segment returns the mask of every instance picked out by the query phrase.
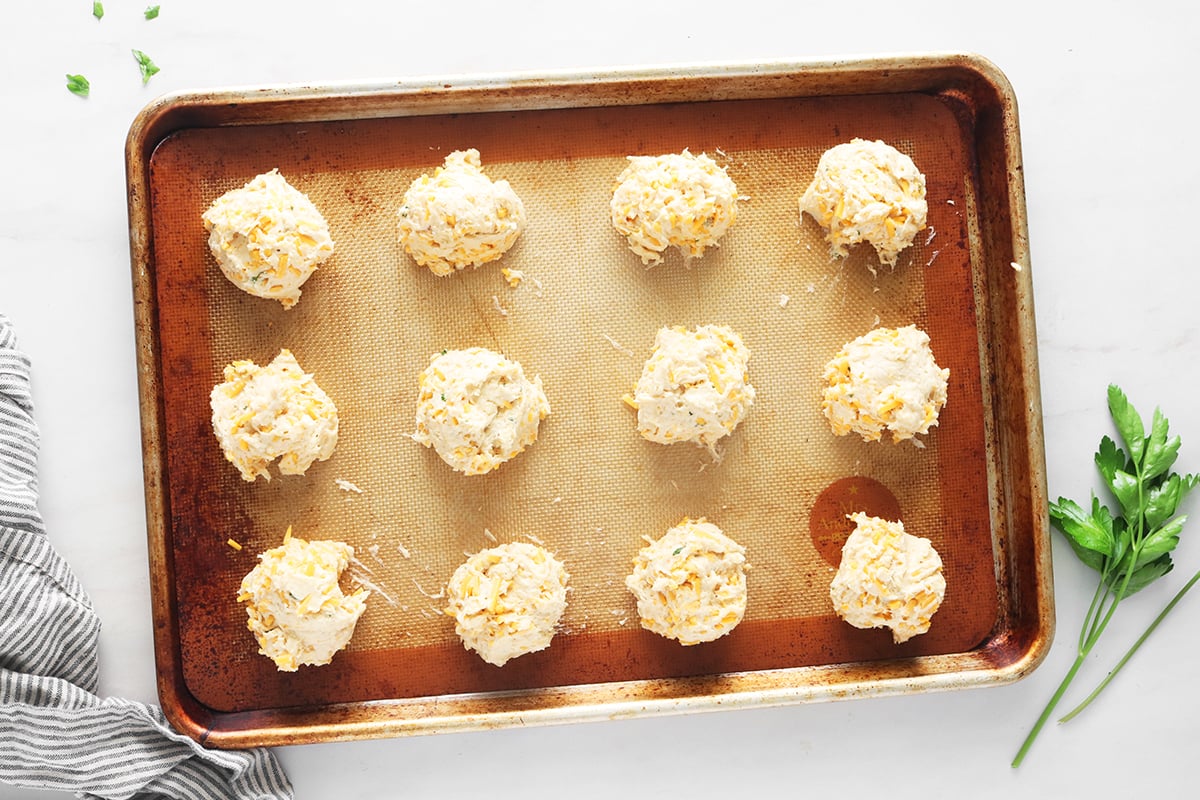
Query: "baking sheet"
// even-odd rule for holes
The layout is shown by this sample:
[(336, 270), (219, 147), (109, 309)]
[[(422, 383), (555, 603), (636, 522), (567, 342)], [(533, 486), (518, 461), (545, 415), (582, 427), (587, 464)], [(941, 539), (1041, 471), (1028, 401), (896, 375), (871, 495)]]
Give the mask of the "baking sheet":
[[(452, 697), (511, 697), (584, 687), (610, 687), (610, 700), (655, 681), (655, 695), (689, 680), (823, 668), (899, 663), (913, 676), (929, 672), (928, 660), (971, 653), (1012, 634), (1002, 443), (994, 436), (993, 359), (987, 344), (993, 319), (977, 143), (956, 104), (927, 91), (761, 98), (313, 119), (283, 115), (266, 125), (182, 125), (147, 150), (147, 231), (153, 242), (149, 324), (157, 349), (158, 382), (150, 408), (161, 427), (161, 496), (170, 512), (150, 534), (167, 555), (155, 587), (169, 587), (171, 692), (185, 692), (187, 716), (202, 708), (206, 729), (244, 715), (284, 715), (302, 728), (309, 712), (366, 702), (445, 706)], [(374, 593), (352, 643), (328, 666), (281, 674), (259, 654), (234, 597), (256, 554), (278, 543), (288, 525), (300, 536), (353, 543)], [(434, 352), (470, 345), (499, 350), (542, 377), (553, 411), (528, 451), (488, 476), (462, 477), (412, 440), (417, 375)], [(231, 359), (267, 360), (287, 346), (340, 406), (341, 434), (336, 455), (300, 476), (245, 483), (223, 458), (211, 433), (207, 395)], [(750, 377), (759, 392), (754, 408), (715, 461), (701, 448), (643, 442), (621, 397), (637, 377), (659, 326), (731, 324), (751, 348)], [(948, 403), (924, 448), (833, 437), (819, 411), (822, 367), (844, 342), (878, 325), (913, 324), (929, 332), (939, 364), (951, 369)], [(276, 166), (326, 214), (337, 247), (292, 311), (236, 290), (213, 265), (199, 216), (216, 196)], [(855, 136), (884, 139), (911, 155), (927, 177), (930, 227), (892, 270), (873, 271), (870, 249), (833, 260), (815, 222), (798, 214), (797, 202), (823, 150)], [(623, 579), (644, 536), (656, 537), (685, 516), (706, 516), (747, 547), (749, 600), (745, 622), (719, 641), (686, 649), (640, 629)], [(442, 609), (441, 586), (465, 556), (494, 541), (541, 541), (564, 561), (572, 576), (568, 610), (551, 648), (495, 668), (463, 649)], [(687, 266), (675, 254), (653, 270), (644, 268), (608, 223), (607, 200), (627, 155), (677, 152), (686, 147), (725, 164), (743, 196), (738, 221), (716, 250)], [(488, 175), (509, 180), (526, 205), (529, 228), (502, 261), (444, 279), (416, 266), (395, 241), (395, 212), (409, 183), (455, 149), (478, 147)], [(828, 586), (850, 510), (901, 514), (909, 531), (931, 538), (946, 563), (947, 595), (929, 633), (897, 647), (886, 630), (858, 631), (835, 619), (828, 605)], [(363, 717), (358, 726), (319, 737), (405, 732)], [(498, 270), (522, 269), (527, 280), (512, 289)]]

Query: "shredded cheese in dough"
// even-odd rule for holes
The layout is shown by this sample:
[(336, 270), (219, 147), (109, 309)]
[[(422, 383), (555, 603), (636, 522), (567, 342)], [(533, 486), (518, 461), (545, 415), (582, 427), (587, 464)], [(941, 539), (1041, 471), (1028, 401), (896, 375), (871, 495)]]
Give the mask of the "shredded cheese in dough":
[(447, 276), (470, 265), (476, 267), (499, 258), (512, 247), (524, 228), (526, 219), (523, 203), (506, 180), (492, 181), (482, 171), (479, 151), (470, 149), (452, 152), (432, 175), (424, 174), (411, 183), (398, 212), (399, 241), (417, 263), (428, 268), (436, 275)]
[(414, 440), (435, 450), (446, 464), (467, 475), (477, 475), (489, 472), (517, 455), (536, 440), (540, 422), (551, 413), (539, 376), (529, 381), (519, 363), (482, 347), (446, 352), (432, 357), (430, 365), (420, 376)]
[(858, 512), (847, 516), (857, 524), (843, 547), (840, 565), (830, 587), (831, 602), (837, 615), (856, 628), (890, 627), (896, 644), (928, 631), (933, 616), (943, 600), (946, 586), (940, 557), (929, 540), (906, 533), (902, 522), (885, 520)]
[(745, 550), (713, 524), (701, 518), (684, 520), (641, 550), (633, 562), (634, 570), (626, 579), (626, 587), (636, 596), (638, 613), (644, 628), (685, 645), (691, 645), (714, 640), (729, 633), (744, 617), (747, 602)]
[(314, 461), (328, 459), (334, 451), (338, 436), (338, 413), (333, 401), (300, 366), (290, 351), (283, 348), (269, 365), (261, 367), (248, 360), (233, 362), (224, 368), (224, 382), (215, 386), (210, 395), (213, 429), (227, 459), (238, 468), (244, 480), (253, 482), (259, 475), (270, 480), (268, 465), (278, 457), (280, 474), (303, 475)]
[(706, 248), (716, 246), (718, 241), (736, 221), (738, 193), (735, 184), (722, 167), (705, 154), (695, 156), (686, 149), (681, 153), (656, 156), (630, 156), (628, 167), (618, 176), (610, 206), (612, 223), (618, 232), (627, 238), (630, 249), (641, 257), (643, 264), (654, 265), (663, 261), (662, 253), (669, 247), (676, 247), (687, 260), (702, 256)]
[(299, 666), (329, 664), (334, 654), (349, 643), (370, 593), (360, 589), (346, 596), (339, 585), (339, 578), (353, 559), (354, 547), (335, 541), (309, 541), (292, 536), (290, 527), (282, 545), (261, 554), (258, 565), (243, 578), (237, 600), (246, 604), (247, 626), (259, 643), (260, 653), (272, 659), (280, 671), (296, 671)]
[(663, 327), (656, 335), (654, 352), (647, 361), (631, 395), (625, 395), (624, 401), (638, 412), (638, 431), (645, 438), (656, 443), (692, 442), (714, 450), (717, 442), (734, 431), (753, 405), (757, 390), (748, 382), (747, 369), (750, 352), (736, 332), (725, 326), (705, 325), (690, 331), (682, 327)]
[(904, 441), (926, 433), (937, 424), (939, 414), (946, 402), (949, 370), (939, 368), (929, 347), (929, 335), (911, 325), (899, 329), (877, 328), (847, 344), (826, 366), (825, 377), (828, 385), (824, 393), (822, 408), (835, 436), (856, 432), (866, 441), (879, 441), (884, 430), (890, 431), (894, 442)]
[(545, 649), (549, 646), (567, 604), (566, 595), (569, 575), (562, 563), (542, 547), (524, 542), (513, 542), (484, 550), (469, 557), (453, 574), (446, 588), (448, 603), (444, 613), (455, 618), (455, 628), (466, 649), (473, 650), (486, 662), (499, 667), (517, 656)]
[(252, 295), (278, 300), (286, 310), (290, 308), (300, 299), (300, 288), (322, 262), (334, 253), (334, 245), (326, 221), (307, 196), (290, 185), (275, 169), (256, 177), (240, 189), (230, 191), (218, 198), (202, 216), (205, 227), (210, 233), (209, 246), (223, 273), (231, 282)]
[(925, 179), (910, 157), (881, 141), (856, 140), (828, 149), (819, 160), (814, 179), (800, 199), (800, 212), (810, 214), (826, 231), (826, 238), (836, 255), (846, 257), (851, 246), (866, 241), (873, 246), (881, 263), (894, 268), (900, 253), (912, 244), (917, 233), (926, 227), (927, 208)]

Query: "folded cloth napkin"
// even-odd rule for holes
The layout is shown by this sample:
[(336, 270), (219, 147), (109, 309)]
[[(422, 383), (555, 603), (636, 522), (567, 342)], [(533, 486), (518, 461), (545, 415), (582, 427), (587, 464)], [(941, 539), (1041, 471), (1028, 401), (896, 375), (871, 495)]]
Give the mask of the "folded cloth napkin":
[(173, 730), (158, 707), (97, 695), (99, 621), (78, 579), (49, 543), (37, 505), (38, 430), (32, 416), (28, 358), (18, 350), (9, 320), (0, 314), (0, 780), (22, 786), (72, 791), (85, 798), (154, 798), (260, 800), (293, 798), (292, 786), (275, 758), (268, 750), (212, 751)]

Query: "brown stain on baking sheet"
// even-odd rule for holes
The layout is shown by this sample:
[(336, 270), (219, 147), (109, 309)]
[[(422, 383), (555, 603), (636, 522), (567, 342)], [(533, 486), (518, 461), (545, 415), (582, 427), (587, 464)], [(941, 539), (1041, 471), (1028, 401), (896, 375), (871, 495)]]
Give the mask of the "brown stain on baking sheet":
[(842, 546), (856, 525), (847, 516), (858, 512), (889, 520), (902, 520), (902, 513), (896, 496), (882, 484), (874, 479), (861, 476), (852, 476), (834, 481), (819, 495), (810, 513), (809, 530), (814, 546), (826, 562), (835, 567), (840, 563)]

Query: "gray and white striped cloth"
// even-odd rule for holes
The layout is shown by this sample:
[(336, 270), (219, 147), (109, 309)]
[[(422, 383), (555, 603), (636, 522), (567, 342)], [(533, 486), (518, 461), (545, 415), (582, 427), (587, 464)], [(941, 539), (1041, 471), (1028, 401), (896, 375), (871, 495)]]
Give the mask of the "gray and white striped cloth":
[(0, 314), (0, 781), (22, 786), (72, 791), (85, 798), (153, 798), (261, 800), (292, 798), (292, 787), (276, 759), (268, 750), (211, 751), (173, 730), (158, 707), (119, 699), (97, 697), (99, 621), (81, 584), (48, 541), (37, 505), (38, 430), (32, 415), (28, 358), (18, 350), (10, 321)]

